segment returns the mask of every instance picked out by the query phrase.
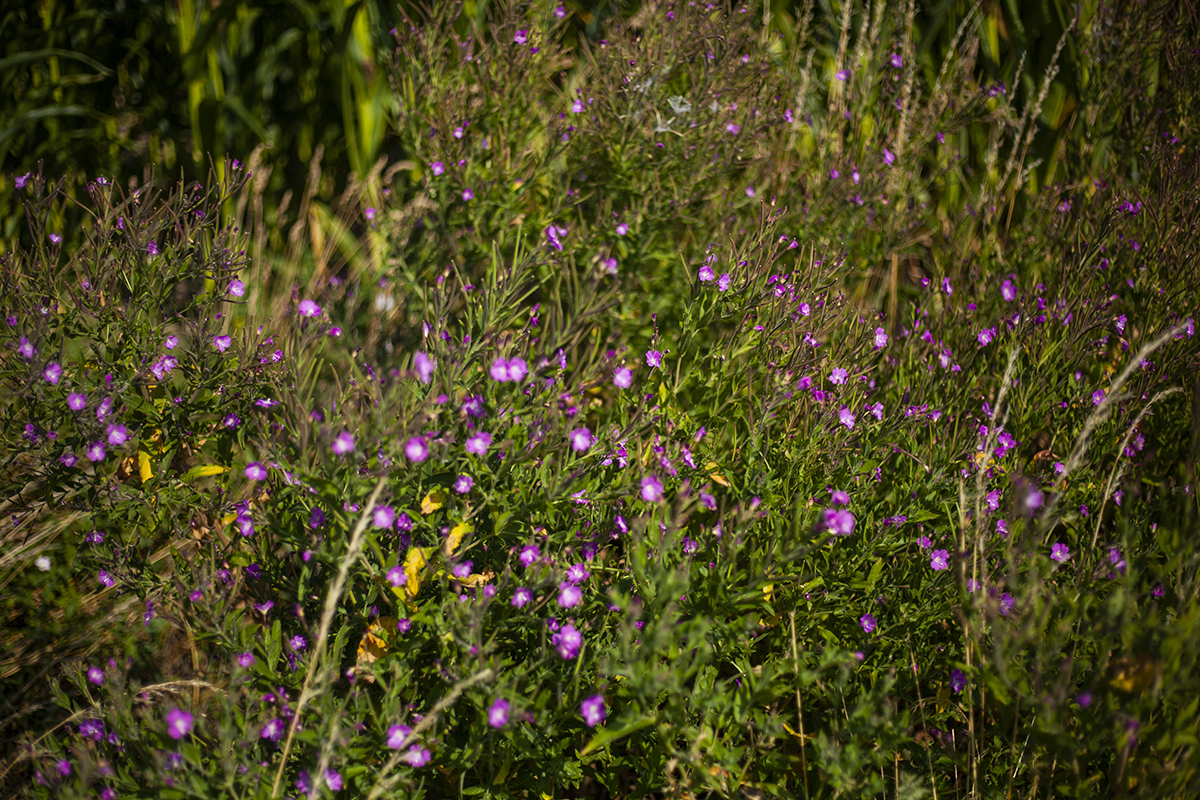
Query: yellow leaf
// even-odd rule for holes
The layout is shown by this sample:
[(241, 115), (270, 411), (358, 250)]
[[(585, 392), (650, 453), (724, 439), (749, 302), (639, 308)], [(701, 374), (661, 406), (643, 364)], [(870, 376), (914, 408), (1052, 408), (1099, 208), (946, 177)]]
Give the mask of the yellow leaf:
[(789, 735), (791, 735), (801, 740), (802, 743), (806, 743), (813, 738), (810, 734), (806, 734), (802, 735), (794, 730), (785, 722), (783, 726)]
[(714, 461), (706, 465), (708, 470), (715, 470), (709, 473), (709, 477), (717, 483), (729, 489), (730, 484), (724, 476), (714, 471), (719, 467)]
[(428, 563), (427, 556), (435, 548), (420, 548), (414, 547), (409, 550), (404, 563), (404, 569), (407, 580), (405, 585), (405, 589), (409, 598), (413, 598), (417, 595), (425, 569)]
[(474, 528), (473, 524), (463, 521), (452, 528), (444, 544), (444, 551), (447, 556), (452, 555), (460, 545), (465, 534), (473, 532)]
[(1119, 691), (1130, 694), (1140, 694), (1147, 690), (1155, 681), (1160, 665), (1155, 659), (1145, 653), (1134, 658), (1128, 657), (1122, 657), (1112, 662), (1109, 668), (1109, 685)]
[(421, 514), (427, 515), (443, 507), (447, 496), (445, 490), (440, 488), (430, 491), (421, 502)]
[(147, 482), (153, 475), (149, 454), (144, 451), (139, 451), (138, 456), (138, 461), (140, 476), (143, 483)]

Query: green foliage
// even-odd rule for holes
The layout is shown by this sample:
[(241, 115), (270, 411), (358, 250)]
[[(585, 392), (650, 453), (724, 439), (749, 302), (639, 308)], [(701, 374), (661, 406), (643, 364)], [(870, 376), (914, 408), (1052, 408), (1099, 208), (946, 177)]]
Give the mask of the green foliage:
[[(13, 687), (48, 687), (58, 718), (24, 737), (9, 770), (31, 796), (271, 797), (328, 787), (357, 796), (859, 796), (1193, 796), (1196, 792), (1197, 592), (1194, 395), (1196, 214), (1194, 141), (1157, 137), (1137, 175), (1116, 172), (1106, 187), (1084, 169), (1055, 192), (1030, 191), (1024, 147), (1041, 113), (971, 82), (976, 39), (957, 41), (943, 73), (918, 92), (918, 31), (899, 14), (834, 28), (838, 48), (788, 51), (755, 14), (689, 5), (606, 21), (601, 41), (568, 46), (567, 19), (551, 4), (507, 6), (486, 25), (445, 6), (397, 34), (395, 139), (410, 159), (360, 185), (322, 222), (292, 229), (292, 248), (313, 237), (309, 263), (261, 230), (262, 188), (229, 162), (207, 192), (187, 183), (166, 198), (90, 184), (84, 247), (51, 239), (67, 197), (39, 175), (24, 186), (31, 245), (5, 256), (5, 482), (17, 523), (0, 581), (16, 590), (4, 610), (25, 631), (46, 617), (93, 634), (95, 651), (73, 638), (29, 664), (5, 655)], [(964, 153), (986, 128), (982, 180)], [(1183, 136), (1189, 107), (1181, 101), (1168, 121)], [(340, 262), (323, 243), (327, 231), (345, 242)]]

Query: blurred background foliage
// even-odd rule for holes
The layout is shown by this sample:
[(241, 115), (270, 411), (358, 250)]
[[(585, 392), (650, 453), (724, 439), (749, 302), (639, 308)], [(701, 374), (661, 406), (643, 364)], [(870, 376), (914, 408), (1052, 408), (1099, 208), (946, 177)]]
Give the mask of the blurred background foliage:
[[(285, 221), (301, 223), (316, 250), (331, 238), (344, 248), (362, 248), (339, 218), (333, 200), (350, 186), (378, 192), (379, 161), (405, 161), (389, 129), (398, 101), (387, 80), (386, 62), (395, 47), (391, 29), (425, 17), (413, 0), (88, 0), (3, 0), (0, 18), (0, 254), (15, 237), (27, 237), (13, 178), (43, 167), (47, 178), (66, 177), (68, 193), (82, 191), (83, 181), (105, 176), (124, 185), (145, 182), (152, 167), (160, 179), (200, 180), (227, 156), (248, 161), (256, 147), (258, 213), (273, 234), (268, 252), (283, 250)], [(1029, 180), (1031, 193), (1071, 176), (1107, 180), (1123, 170), (1136, 183), (1140, 153), (1119, 150), (1190, 122), (1194, 114), (1195, 55), (1177, 44), (1199, 28), (1195, 0), (1137, 0), (1019, 3), (1015, 0), (986, 0), (971, 24), (981, 46), (973, 67), (975, 82), (984, 90), (1013, 93), (1017, 112), (1035, 100), (1063, 33), (1074, 26), (1057, 61), (1026, 162), (1041, 162)], [(827, 70), (836, 62), (844, 6), (836, 0), (815, 0), (813, 24), (800, 24), (813, 0), (764, 0), (760, 8), (768, 28), (781, 34), (781, 61), (798, 66), (800, 51), (815, 50), (814, 66)], [(977, 5), (963, 0), (918, 1), (914, 26), (925, 92), (933, 85), (962, 23)], [(564, 0), (567, 47), (580, 37), (600, 38), (605, 19), (615, 14), (636, 17), (640, 2)], [(989, 131), (980, 128), (961, 141), (969, 179), (985, 180)], [(485, 40), (490, 0), (469, 0), (458, 23), (464, 36), (472, 24)], [(941, 202), (952, 219), (962, 212), (959, 187), (947, 186)], [(851, 33), (862, 23), (865, 3), (853, 2)], [(56, 220), (70, 246), (78, 221)], [(903, 15), (902, 3), (891, 3), (884, 13)], [(289, 251), (297, 252), (297, 230), (291, 231)]]

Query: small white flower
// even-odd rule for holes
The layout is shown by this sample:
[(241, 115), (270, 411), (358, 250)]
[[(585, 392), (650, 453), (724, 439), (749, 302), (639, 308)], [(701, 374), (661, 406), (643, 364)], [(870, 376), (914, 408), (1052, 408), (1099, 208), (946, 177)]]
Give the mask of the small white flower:
[(35, 560), (35, 565), (40, 571), (45, 572), (49, 571), (51, 568), (51, 562), (48, 556), (42, 555)]

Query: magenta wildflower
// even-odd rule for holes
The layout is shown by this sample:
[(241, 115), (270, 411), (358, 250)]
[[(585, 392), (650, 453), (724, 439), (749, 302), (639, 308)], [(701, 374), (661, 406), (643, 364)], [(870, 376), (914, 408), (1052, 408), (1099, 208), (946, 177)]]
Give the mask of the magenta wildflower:
[(418, 745), (412, 745), (409, 749), (408, 753), (405, 757), (405, 761), (411, 766), (415, 768), (419, 768), (428, 764), (431, 760), (431, 753), (427, 748), (423, 748)]
[(648, 502), (657, 502), (663, 498), (663, 488), (661, 482), (657, 476), (653, 475), (649, 475), (642, 479), (641, 484), (641, 495), (642, 499)]
[(179, 740), (188, 734), (192, 729), (194, 720), (193, 716), (189, 713), (180, 709), (176, 708), (168, 712), (166, 716), (166, 720), (168, 728), (168, 735), (175, 740)]
[(436, 361), (423, 352), (417, 352), (414, 357), (414, 363), (420, 382), (428, 385), (432, 379), (432, 375), (436, 366)]
[(466, 494), (470, 492), (473, 486), (474, 480), (469, 476), (464, 474), (457, 477), (453, 486), (456, 493), (462, 494)]
[(97, 441), (88, 446), (86, 453), (87, 458), (93, 462), (98, 462), (103, 461), (106, 457), (106, 450), (104, 445), (101, 441)]
[(589, 449), (593, 442), (592, 436), (590, 430), (586, 427), (581, 427), (570, 432), (569, 436), (571, 447), (577, 452), (585, 452)]
[(872, 615), (868, 613), (863, 615), (859, 619), (860, 625), (865, 633), (870, 633), (876, 629), (877, 625), (877, 619)]
[(570, 660), (576, 658), (581, 650), (583, 643), (582, 634), (570, 623), (562, 626), (560, 630), (552, 637), (552, 641), (557, 648), (560, 655), (564, 660)]
[(1104, 400), (1106, 396), (1103, 390), (1098, 389), (1093, 393), (1092, 398), (1093, 405), (1099, 406)]
[(942, 549), (932, 551), (930, 564), (933, 571), (942, 571), (948, 569), (949, 565), (949, 556), (948, 551)]
[(63, 371), (61, 365), (53, 362), (46, 366), (43, 372), (43, 376), (46, 381), (52, 385), (58, 384)]
[(498, 729), (502, 728), (508, 723), (509, 715), (510, 703), (502, 698), (497, 698), (488, 709), (488, 723), (490, 727)]
[(86, 406), (86, 397), (83, 393), (73, 392), (68, 395), (67, 402), (69, 408), (73, 411), (82, 411)]
[(842, 69), (835, 74), (835, 78), (839, 81), (843, 82), (849, 79), (850, 73), (848, 69)]
[(855, 519), (852, 513), (846, 509), (826, 509), (824, 512), (824, 523), (829, 532), (835, 535), (848, 536), (852, 534), (855, 526)]
[(387, 733), (387, 747), (394, 749), (399, 749), (404, 745), (406, 740), (411, 733), (411, 728), (402, 724), (395, 724), (390, 727)]
[(390, 584), (395, 588), (399, 588), (407, 583), (407, 576), (402, 565), (394, 565), (387, 572), (386, 577)]
[(125, 443), (128, 439), (128, 429), (122, 424), (113, 423), (108, 426), (106, 432), (108, 445), (119, 446)]
[(1068, 561), (1071, 557), (1069, 547), (1062, 543), (1053, 543), (1051, 550), (1051, 559), (1057, 562), (1062, 563)]
[(649, 350), (645, 353), (645, 357), (647, 365), (653, 368), (656, 367), (661, 367), (662, 363), (663, 354), (661, 351), (653, 350)]
[(604, 722), (606, 715), (604, 700), (603, 695), (595, 695), (584, 700), (581, 705), (581, 714), (586, 724), (590, 727), (595, 727)]
[(268, 476), (268, 471), (264, 465), (259, 462), (250, 462), (245, 468), (244, 475), (250, 480), (258, 481), (259, 480), (265, 480)]
[(462, 198), (464, 202), (468, 202), (474, 198), (474, 192), (468, 188), (463, 190), (462, 194)]
[(232, 345), (232, 340), (230, 336), (226, 335), (217, 335), (213, 337), (213, 344), (219, 352), (224, 352)]
[(318, 317), (322, 312), (322, 308), (314, 301), (307, 298), (299, 302), (298, 310), (301, 316), (308, 317)]
[(625, 236), (628, 232), (629, 228), (627, 224), (622, 222), (616, 226), (615, 231), (619, 236)]
[(571, 608), (579, 605), (582, 599), (583, 593), (579, 587), (569, 582), (564, 582), (559, 587), (560, 591), (558, 599), (558, 606), (565, 608)]
[(104, 680), (104, 672), (98, 667), (93, 666), (88, 669), (87, 674), (88, 680), (95, 685), (102, 685)]
[(880, 349), (886, 346), (888, 338), (884, 328), (876, 328), (874, 334), (874, 345), (876, 349)]
[(37, 352), (36, 348), (32, 345), (26, 337), (22, 336), (19, 343), (18, 352), (27, 362), (33, 359)]
[(895, 155), (892, 153), (885, 147), (883, 151), (884, 155), (883, 157), (886, 164), (890, 165), (894, 164), (895, 160)]
[(614, 377), (613, 381), (615, 386), (624, 389), (630, 388), (632, 384), (632, 371), (626, 367), (620, 367), (614, 373)]
[(514, 607), (523, 607), (532, 601), (532, 594), (531, 590), (525, 587), (518, 587), (514, 592), (511, 602)]
[(520, 553), (519, 558), (520, 562), (527, 568), (536, 562), (540, 555), (540, 550), (537, 545), (531, 543), (523, 547)]
[(525, 44), (527, 41), (527, 29), (523, 29), (517, 31), (514, 36), (514, 42), (517, 44)]
[(716, 276), (712, 268), (709, 264), (705, 263), (700, 269), (698, 275), (700, 282), (709, 282), (715, 280)]
[(106, 587), (110, 588), (115, 585), (115, 581), (109, 573), (104, 570), (100, 570), (98, 576), (99, 582)]
[(724, 292), (727, 291), (731, 283), (731, 277), (728, 273), (724, 273), (718, 278), (717, 287), (720, 292)]
[(843, 407), (839, 412), (839, 421), (849, 429), (853, 429), (855, 422), (855, 415), (847, 408)]
[(465, 448), (468, 453), (478, 456), (483, 456), (492, 442), (492, 438), (490, 434), (485, 432), (478, 432), (466, 440)]
[(848, 375), (848, 371), (840, 367), (833, 369), (830, 375), (830, 382), (836, 385), (840, 385), (845, 384)]
[(248, 668), (252, 666), (256, 660), (253, 653), (247, 651), (238, 655), (237, 660), (238, 665), (243, 668)]
[(417, 463), (422, 462), (428, 458), (429, 450), (423, 437), (418, 436), (409, 439), (405, 447), (405, 455), (411, 461)]
[(347, 431), (342, 431), (335, 440), (332, 445), (332, 450), (336, 455), (343, 456), (348, 454), (354, 450), (355, 442), (353, 435)]
[(373, 525), (378, 528), (389, 529), (393, 527), (396, 517), (396, 512), (390, 505), (379, 505), (374, 508), (373, 515)]
[(957, 669), (951, 671), (950, 686), (955, 693), (961, 693), (966, 685), (967, 681), (965, 673)]
[(892, 54), (890, 58), (890, 62), (893, 67), (898, 69), (903, 66), (903, 61), (901, 55), (897, 54)]

